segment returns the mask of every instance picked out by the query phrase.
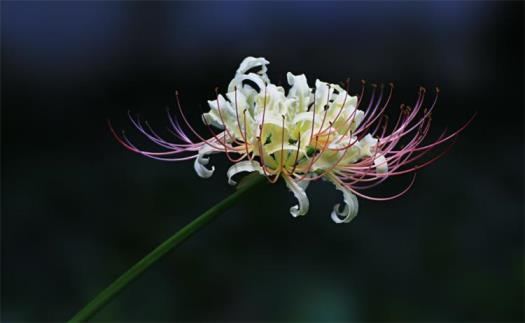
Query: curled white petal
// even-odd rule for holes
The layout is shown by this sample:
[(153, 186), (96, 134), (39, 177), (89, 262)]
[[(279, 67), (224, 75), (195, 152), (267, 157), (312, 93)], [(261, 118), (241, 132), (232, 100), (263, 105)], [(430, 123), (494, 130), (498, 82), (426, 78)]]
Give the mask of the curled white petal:
[(379, 156), (374, 159), (374, 163), (376, 170), (377, 173), (384, 173), (388, 172), (388, 165), (385, 157), (383, 156), (385, 155), (377, 155)]
[[(308, 188), (310, 181), (311, 180), (303, 180), (295, 182), (304, 190), (306, 190)], [(311, 177), (308, 174), (307, 178)]]
[(249, 84), (243, 86), (243, 81), (247, 81), (245, 80), (251, 81), (256, 84), (259, 89), (257, 89), (258, 92), (262, 91), (265, 87), (267, 82), (263, 76), (254, 73), (251, 73), (247, 74), (240, 74), (235, 76), (230, 83), (228, 87), (228, 91), (231, 92), (235, 90), (235, 88), (240, 89), (244, 89), (245, 87), (252, 88), (252, 86), (248, 85)]
[(202, 178), (208, 178), (212, 176), (214, 172), (215, 168), (213, 165), (210, 169), (205, 166), (209, 163), (209, 157), (206, 156), (213, 153), (218, 153), (212, 147), (208, 146), (205, 146), (199, 150), (198, 156), (195, 160), (194, 165), (195, 173)]
[(282, 176), (285, 180), (287, 186), (292, 192), (298, 201), (298, 204), (291, 207), (290, 212), (293, 217), (303, 216), (303, 215), (307, 214), (309, 207), (309, 201), (304, 188), (292, 179), (287, 176)]
[(343, 210), (340, 210), (340, 204), (336, 204), (331, 212), (331, 216), (332, 220), (336, 223), (348, 223), (352, 221), (356, 217), (358, 213), (358, 200), (356, 196), (349, 190), (337, 183), (332, 179), (328, 177), (329, 180), (333, 182), (336, 187), (336, 189), (340, 190), (343, 194), (343, 198), (345, 203)]
[(266, 67), (270, 62), (263, 57), (257, 57), (259, 58), (249, 56), (244, 59), (241, 63), (239, 67), (236, 72), (236, 74), (244, 74), (249, 70), (255, 67), (261, 66), (261, 71), (259, 72), (261, 76), (267, 72), (267, 67)]
[(231, 185), (235, 185), (238, 183), (231, 179), (235, 175), (242, 172), (252, 172), (256, 171), (262, 174), (263, 172), (261, 167), (259, 163), (254, 161), (242, 161), (233, 165), (229, 168), (227, 172), (228, 182)]

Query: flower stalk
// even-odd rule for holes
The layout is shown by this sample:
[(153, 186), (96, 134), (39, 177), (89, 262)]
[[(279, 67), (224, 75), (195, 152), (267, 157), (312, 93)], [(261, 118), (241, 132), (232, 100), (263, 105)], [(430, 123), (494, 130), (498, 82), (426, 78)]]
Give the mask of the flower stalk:
[(206, 225), (218, 215), (222, 213), (234, 205), (249, 192), (263, 183), (266, 182), (265, 177), (255, 174), (245, 177), (239, 184), (236, 191), (220, 202), (209, 209), (158, 246), (119, 277), (100, 293), (74, 316), (68, 322), (84, 322), (89, 320), (127, 286), (174, 248), (182, 243), (191, 236)]

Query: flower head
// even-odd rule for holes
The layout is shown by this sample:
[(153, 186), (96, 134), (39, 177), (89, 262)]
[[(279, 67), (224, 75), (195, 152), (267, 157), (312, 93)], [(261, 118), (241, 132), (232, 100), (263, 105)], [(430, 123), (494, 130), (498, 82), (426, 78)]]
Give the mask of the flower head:
[[(293, 217), (305, 215), (308, 211), (309, 203), (305, 190), (310, 182), (321, 178), (330, 181), (343, 193), (345, 206), (336, 205), (330, 215), (336, 223), (349, 223), (358, 213), (358, 203), (357, 196), (373, 200), (389, 200), (404, 194), (414, 183), (415, 171), (435, 161), (442, 154), (420, 161), (435, 147), (452, 139), (467, 126), (470, 121), (458, 130), (448, 135), (444, 133), (433, 142), (422, 144), (429, 132), (432, 112), (439, 92), (437, 88), (429, 107), (424, 106), (426, 91), (421, 87), (414, 107), (402, 105), (397, 119), (391, 126), (385, 113), (392, 95), (393, 85), (387, 87), (374, 85), (365, 105), (364, 98), (364, 81), (359, 95), (353, 96), (348, 93), (348, 82), (343, 86), (316, 80), (314, 89), (310, 87), (305, 75), (287, 74), (288, 90), (271, 83), (266, 73), (269, 62), (263, 58), (247, 57), (242, 61), (224, 95), (217, 93), (216, 98), (207, 102), (211, 110), (202, 115), (203, 121), (210, 131), (210, 135), (206, 137), (200, 135), (190, 124), (184, 114), (177, 94), (177, 103), (180, 111), (182, 123), (168, 112), (171, 130), (178, 142), (168, 141), (156, 133), (148, 124), (130, 116), (130, 120), (139, 131), (164, 151), (154, 152), (140, 149), (123, 134), (119, 136), (113, 131), (117, 139), (128, 149), (154, 159), (169, 161), (194, 160), (195, 171), (200, 177), (209, 178), (214, 172), (214, 167), (209, 165), (209, 154), (224, 153), (233, 164), (227, 172), (228, 183), (235, 186), (234, 175), (243, 172), (257, 172), (265, 176), (274, 184), (281, 177), (298, 200), (298, 204), (289, 209)], [(386, 197), (372, 197), (361, 192), (378, 184), (392, 176), (412, 173), (412, 179), (406, 188), (398, 194)]]

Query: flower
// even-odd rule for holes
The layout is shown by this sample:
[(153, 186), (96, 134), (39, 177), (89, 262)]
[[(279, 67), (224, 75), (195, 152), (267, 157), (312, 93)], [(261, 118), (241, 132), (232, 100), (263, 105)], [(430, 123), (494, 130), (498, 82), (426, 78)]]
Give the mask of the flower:
[[(217, 92), (215, 100), (208, 101), (210, 110), (202, 115), (203, 121), (210, 131), (210, 137), (204, 138), (191, 126), (183, 112), (177, 92), (177, 102), (181, 116), (182, 123), (168, 112), (172, 132), (179, 142), (174, 143), (161, 137), (146, 123), (130, 115), (130, 120), (141, 133), (154, 143), (163, 148), (160, 152), (147, 151), (140, 149), (130, 141), (124, 133), (119, 137), (111, 127), (116, 139), (129, 150), (157, 160), (172, 161), (194, 160), (195, 171), (200, 177), (209, 178), (216, 169), (209, 164), (211, 154), (224, 153), (233, 164), (227, 171), (228, 182), (235, 186), (234, 175), (244, 172), (257, 172), (265, 176), (273, 184), (281, 177), (298, 200), (298, 204), (290, 208), (291, 215), (297, 217), (307, 214), (310, 203), (305, 192), (309, 183), (322, 178), (331, 182), (343, 193), (344, 207), (336, 204), (330, 216), (337, 223), (348, 223), (358, 214), (358, 201), (356, 196), (373, 200), (389, 200), (400, 196), (408, 191), (414, 182), (416, 170), (428, 165), (443, 155), (442, 153), (418, 164), (413, 164), (439, 145), (451, 140), (469, 124), (472, 119), (457, 131), (447, 135), (443, 134), (432, 143), (422, 144), (429, 132), (432, 114), (439, 92), (437, 88), (433, 100), (428, 108), (423, 107), (426, 92), (424, 88), (419, 89), (417, 101), (413, 107), (401, 105), (399, 116), (393, 126), (389, 126), (389, 120), (385, 113), (392, 95), (393, 85), (389, 84), (387, 92), (384, 86), (373, 85), (371, 94), (365, 109), (361, 109), (364, 99), (364, 81), (359, 95), (353, 96), (348, 93), (348, 81), (345, 87), (316, 80), (314, 89), (310, 88), (306, 76), (287, 73), (288, 93), (283, 87), (272, 84), (266, 73), (269, 62), (264, 58), (247, 57), (241, 63), (228, 87), (225, 97)], [(404, 190), (392, 196), (376, 197), (365, 195), (362, 191), (381, 183), (391, 176), (412, 173), (412, 180)], [(191, 132), (198, 140), (189, 138)], [(183, 128), (183, 123), (188, 128), (189, 134)]]

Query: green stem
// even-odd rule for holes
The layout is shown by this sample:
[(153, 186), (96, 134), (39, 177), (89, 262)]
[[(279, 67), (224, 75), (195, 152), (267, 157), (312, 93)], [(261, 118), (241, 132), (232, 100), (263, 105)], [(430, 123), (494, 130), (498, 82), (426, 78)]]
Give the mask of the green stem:
[(264, 177), (254, 174), (245, 177), (238, 186), (235, 192), (208, 210), (170, 237), (139, 261), (101, 292), (89, 303), (76, 314), (69, 322), (83, 322), (88, 320), (109, 302), (130, 283), (141, 275), (145, 271), (175, 247), (179, 245), (222, 212), (226, 210), (240, 200), (246, 193), (250, 191), (259, 184), (264, 183)]

